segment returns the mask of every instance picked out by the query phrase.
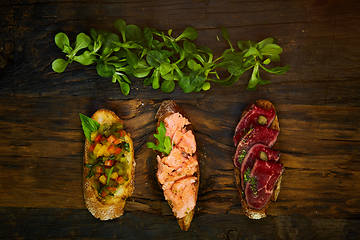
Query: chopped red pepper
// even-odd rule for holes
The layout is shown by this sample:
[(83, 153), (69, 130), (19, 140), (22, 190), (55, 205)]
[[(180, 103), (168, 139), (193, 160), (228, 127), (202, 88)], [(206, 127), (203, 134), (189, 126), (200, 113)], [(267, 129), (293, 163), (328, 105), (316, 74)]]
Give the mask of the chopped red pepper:
[(117, 145), (121, 143), (123, 141), (120, 139), (116, 139), (114, 142), (115, 145)]
[(108, 195), (109, 194), (105, 191), (102, 191), (101, 194), (102, 197), (104, 197)]
[(96, 143), (100, 142), (102, 138), (102, 136), (103, 135), (99, 134), (95, 137), (94, 142), (95, 140), (95, 144)]
[(121, 176), (119, 176), (116, 181), (120, 184), (124, 183), (125, 181), (125, 179)]
[(113, 166), (114, 162), (114, 160), (106, 160), (104, 164), (104, 165), (109, 167)]
[(91, 144), (89, 148), (89, 150), (91, 153), (94, 149), (96, 145), (97, 144)]
[(115, 142), (116, 140), (115, 136), (111, 135), (107, 138), (107, 140), (110, 144), (111, 143)]
[(96, 173), (101, 174), (103, 172), (103, 168), (99, 166), (96, 166)]
[(120, 154), (122, 150), (122, 149), (117, 147), (114, 152), (116, 154)]
[(126, 132), (123, 130), (119, 130), (118, 132), (120, 135), (122, 137), (126, 135)]
[(114, 191), (115, 193), (116, 189), (115, 187), (107, 187), (107, 191), (108, 190), (113, 193)]

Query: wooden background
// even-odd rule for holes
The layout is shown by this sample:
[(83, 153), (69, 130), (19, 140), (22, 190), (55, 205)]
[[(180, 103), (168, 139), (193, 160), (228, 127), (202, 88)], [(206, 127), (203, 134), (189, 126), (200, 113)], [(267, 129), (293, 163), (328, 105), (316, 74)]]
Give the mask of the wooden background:
[[(0, 238), (8, 239), (81, 238), (156, 239), (359, 239), (360, 235), (360, 81), (359, 77), (360, 69), (360, 6), (359, 1), (313, 0), (248, 1), (244, 0), (224, 1), (182, 1), (178, 0), (150, 1), (30, 1), (10, 0), (0, 2)], [(234, 40), (260, 40), (269, 36), (275, 37), (283, 48), (282, 63), (292, 66), (288, 74), (281, 76), (263, 76), (273, 82), (254, 91), (244, 90), (250, 74), (245, 75), (234, 87), (213, 86), (210, 91), (194, 94), (184, 94), (178, 89), (170, 95), (142, 86), (142, 82), (135, 80), (129, 96), (121, 96), (119, 86), (97, 76), (94, 66), (84, 67), (74, 63), (62, 75), (51, 71), (51, 61), (63, 56), (52, 40), (58, 31), (68, 32), (73, 42), (75, 34), (81, 31), (88, 32), (91, 27), (111, 30), (113, 21), (119, 17), (124, 18), (127, 22), (166, 30), (172, 27), (176, 33), (190, 25), (199, 30), (198, 44), (210, 46), (219, 54), (226, 46), (215, 39), (221, 26), (227, 27)], [(97, 220), (85, 209), (81, 187), (82, 156), (84, 138), (78, 116), (79, 112), (90, 115), (100, 107), (110, 108), (123, 118), (128, 129), (133, 135), (136, 148), (136, 190), (126, 206), (126, 214), (117, 220), (102, 222)], [(234, 182), (232, 158), (234, 151), (231, 138), (243, 107), (259, 98), (269, 99), (277, 106), (281, 132), (275, 147), (282, 152), (281, 159), (286, 168), (278, 201), (268, 209), (269, 217), (258, 221), (249, 220), (244, 216)], [(150, 139), (155, 129), (154, 113), (163, 99), (175, 99), (187, 112), (193, 123), (200, 152), (201, 180), (197, 210), (189, 232), (181, 232), (154, 178), (154, 154), (143, 144)]]

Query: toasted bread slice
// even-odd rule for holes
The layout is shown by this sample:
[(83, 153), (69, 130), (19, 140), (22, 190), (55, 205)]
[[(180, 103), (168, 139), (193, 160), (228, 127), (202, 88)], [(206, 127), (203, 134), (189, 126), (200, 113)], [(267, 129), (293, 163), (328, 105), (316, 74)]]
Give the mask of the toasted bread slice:
[[(89, 168), (84, 167), (83, 174), (83, 189), (85, 204), (88, 209), (94, 217), (98, 218), (101, 220), (108, 220), (113, 219), (119, 217), (123, 214), (126, 198), (132, 195), (134, 188), (134, 176), (135, 170), (134, 149), (132, 140), (130, 134), (126, 133), (124, 137), (129, 144), (129, 152), (125, 153), (125, 157), (128, 163), (127, 176), (128, 174), (129, 178), (127, 182), (119, 186), (113, 196), (106, 199), (100, 199), (98, 195), (97, 191), (94, 186), (95, 177), (87, 178), (89, 172)], [(109, 110), (104, 109), (100, 109), (93, 114), (92, 118), (101, 124), (108, 123), (106, 124), (119, 123), (124, 122), (113, 112)], [(86, 139), (85, 144), (85, 150), (84, 161), (87, 162), (88, 155), (88, 151), (90, 144)]]
[[(185, 118), (186, 116), (181, 108), (179, 108), (175, 101), (171, 100), (165, 100), (167, 101), (163, 101), (159, 108), (158, 112), (156, 114), (156, 119), (158, 119), (158, 125), (168, 116), (174, 113), (178, 112), (184, 116)], [(195, 210), (195, 206), (190, 212), (188, 212), (186, 216), (182, 218), (177, 218), (178, 223), (180, 227), (183, 231), (188, 231), (189, 227), (190, 229), (191, 222), (193, 218)], [(199, 188), (200, 176), (200, 172), (199, 165), (198, 165), (196, 170), (195, 177), (197, 177), (197, 180), (195, 184), (196, 192), (196, 199), (197, 197)], [(170, 207), (172, 207), (171, 203), (168, 201)], [(189, 130), (192, 129), (190, 125)], [(195, 151), (194, 156), (197, 155)]]
[[(238, 168), (234, 167), (234, 170), (235, 180), (239, 193), (241, 200), (242, 206), (246, 215), (250, 218), (253, 219), (260, 219), (266, 217), (266, 210), (269, 206), (270, 200), (263, 208), (259, 210), (248, 207), (245, 197), (242, 190), (241, 184), (241, 180), (240, 171)], [(269, 101), (267, 100), (256, 100), (256, 105), (262, 108), (267, 109), (275, 109), (274, 105)], [(280, 188), (282, 176), (280, 176), (275, 186), (275, 188), (271, 199), (272, 201), (276, 201), (280, 191)], [(280, 131), (279, 123), (277, 115), (276, 115), (270, 127), (271, 128), (275, 130)], [(242, 117), (247, 113), (246, 109), (242, 114), (241, 118)]]

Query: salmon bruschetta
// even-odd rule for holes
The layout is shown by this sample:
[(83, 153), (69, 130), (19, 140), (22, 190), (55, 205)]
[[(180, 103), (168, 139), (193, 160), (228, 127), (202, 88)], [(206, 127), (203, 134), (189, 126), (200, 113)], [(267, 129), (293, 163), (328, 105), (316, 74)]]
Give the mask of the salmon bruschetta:
[(156, 115), (158, 122), (157, 134), (153, 135), (157, 138), (157, 145), (153, 143), (147, 143), (148, 147), (157, 151), (157, 171), (156, 175), (165, 197), (169, 204), (175, 217), (177, 218), (180, 228), (186, 232), (189, 228), (194, 214), (198, 193), (200, 176), (199, 165), (196, 152), (196, 140), (189, 119), (185, 117), (181, 110), (174, 101), (164, 101), (161, 105)]
[(83, 189), (85, 204), (88, 209), (93, 216), (102, 220), (114, 219), (123, 215), (124, 208), (127, 198), (132, 195), (134, 188), (134, 174), (135, 170), (134, 149), (132, 140), (130, 134), (123, 129), (123, 122), (114, 112), (104, 109), (100, 109), (93, 114), (92, 118), (89, 118), (84, 115), (80, 114), (83, 129), (86, 137), (85, 144), (83, 179)]

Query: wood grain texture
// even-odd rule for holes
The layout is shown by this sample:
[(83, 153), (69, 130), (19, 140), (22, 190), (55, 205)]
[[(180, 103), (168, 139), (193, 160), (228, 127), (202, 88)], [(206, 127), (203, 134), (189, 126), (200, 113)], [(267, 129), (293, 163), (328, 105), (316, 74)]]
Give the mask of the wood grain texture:
[[(212, 239), (271, 239), (357, 239), (360, 233), (355, 226), (360, 224), (360, 193), (358, 184), (360, 180), (360, 86), (358, 57), (360, 53), (359, 1), (313, 0), (273, 1), (115, 1), (58, 1), (17, 0), (0, 2), (0, 209), (1, 217), (0, 238), (106, 238), (121, 237), (130, 239), (174, 235), (174, 239), (187, 238)], [(124, 18), (127, 22), (164, 30), (171, 28), (178, 32), (190, 25), (199, 30), (198, 44), (210, 46), (219, 54), (226, 46), (215, 39), (222, 26), (227, 27), (233, 40), (247, 39), (260, 40), (268, 36), (274, 36), (283, 48), (282, 63), (291, 65), (290, 73), (280, 76), (271, 76), (264, 74), (263, 78), (271, 80), (272, 84), (259, 87), (256, 91), (245, 91), (249, 74), (245, 74), (234, 87), (212, 86), (211, 91), (185, 95), (179, 88), (171, 95), (150, 89), (135, 79), (129, 97), (121, 96), (119, 86), (97, 76), (94, 66), (85, 67), (74, 63), (62, 75), (51, 71), (51, 60), (63, 56), (52, 41), (58, 31), (67, 32), (72, 40), (79, 31), (88, 32), (91, 27), (111, 30), (113, 21), (119, 17)], [(82, 158), (84, 137), (82, 133), (78, 113), (90, 114), (103, 107), (112, 110), (125, 120), (125, 125), (133, 137), (136, 157), (135, 190), (125, 209), (124, 219), (103, 223), (96, 221), (85, 209), (81, 189)], [(271, 100), (276, 106), (282, 131), (274, 148), (280, 150), (285, 172), (278, 201), (267, 210), (270, 217), (260, 222), (249, 221), (244, 216), (234, 182), (232, 156), (235, 150), (232, 143), (233, 131), (245, 106), (259, 98)], [(179, 234), (176, 223), (155, 179), (155, 154), (144, 146), (151, 139), (156, 125), (155, 112), (163, 99), (175, 99), (191, 119), (198, 144), (201, 176), (197, 210), (188, 235)], [(66, 231), (56, 230), (58, 226)]]

